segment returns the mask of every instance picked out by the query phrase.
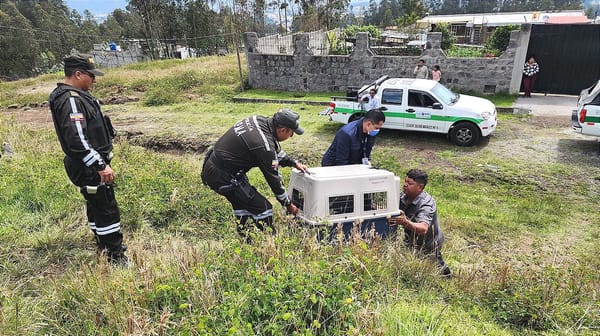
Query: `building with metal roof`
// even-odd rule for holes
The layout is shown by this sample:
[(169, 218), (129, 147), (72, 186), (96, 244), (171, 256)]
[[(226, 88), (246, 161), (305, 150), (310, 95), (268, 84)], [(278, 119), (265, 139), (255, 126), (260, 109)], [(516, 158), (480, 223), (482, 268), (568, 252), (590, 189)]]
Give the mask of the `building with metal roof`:
[(483, 44), (495, 29), (496, 27), (509, 25), (534, 24), (588, 24), (590, 21), (585, 14), (583, 10), (564, 10), (562, 11), (544, 11), (522, 12), (490, 13), (459, 14), (453, 15), (433, 15), (427, 16), (417, 21), (417, 25), (424, 29), (429, 29), (440, 23), (448, 23), (452, 32), (457, 38), (457, 43), (478, 44)]

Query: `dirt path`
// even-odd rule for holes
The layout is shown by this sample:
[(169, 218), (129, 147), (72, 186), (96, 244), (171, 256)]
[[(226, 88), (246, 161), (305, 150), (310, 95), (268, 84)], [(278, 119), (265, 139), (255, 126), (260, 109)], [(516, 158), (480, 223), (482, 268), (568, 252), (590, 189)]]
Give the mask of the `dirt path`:
[(571, 114), (571, 111), (575, 109), (578, 97), (569, 95), (553, 95), (533, 94), (531, 98), (519, 97), (512, 107), (530, 110), (533, 115), (540, 116), (564, 116), (570, 118)]

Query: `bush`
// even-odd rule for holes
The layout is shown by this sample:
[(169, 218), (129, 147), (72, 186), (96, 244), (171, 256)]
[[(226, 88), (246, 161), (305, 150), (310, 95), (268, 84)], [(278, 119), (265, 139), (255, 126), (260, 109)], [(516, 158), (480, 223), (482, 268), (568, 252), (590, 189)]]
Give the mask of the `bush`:
[(470, 47), (466, 47), (453, 45), (447, 50), (446, 51), (446, 55), (449, 57), (482, 57), (484, 54), (484, 49), (482, 48)]
[(456, 37), (453, 36), (450, 30), (450, 28), (449, 24), (445, 23), (441, 23), (436, 25), (432, 28), (432, 32), (441, 32), (442, 34), (442, 38), (441, 47), (443, 50), (447, 50), (451, 48), (454, 43), (456, 43)]
[(510, 39), (510, 35), (511, 31), (520, 29), (518, 25), (511, 25), (507, 26), (503, 26), (496, 28), (486, 43), (486, 49), (490, 50), (496, 56), (503, 52), (508, 46)]
[(342, 33), (343, 37), (348, 38), (355, 38), (357, 33), (360, 32), (368, 32), (371, 38), (378, 39), (381, 37), (381, 33), (379, 29), (373, 25), (363, 26), (351, 25), (346, 28)]

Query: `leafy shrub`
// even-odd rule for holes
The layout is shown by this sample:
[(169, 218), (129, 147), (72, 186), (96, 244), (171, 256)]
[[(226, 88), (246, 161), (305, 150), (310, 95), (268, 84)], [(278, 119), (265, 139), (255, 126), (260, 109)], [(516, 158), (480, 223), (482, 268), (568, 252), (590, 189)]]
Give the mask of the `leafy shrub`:
[(343, 38), (355, 38), (357, 33), (360, 32), (368, 32), (370, 36), (370, 38), (378, 39), (381, 37), (381, 33), (379, 29), (375, 26), (371, 25), (365, 26), (350, 25), (352, 26), (348, 26), (342, 33)]
[(446, 55), (449, 57), (482, 57), (484, 54), (484, 49), (482, 48), (472, 47), (468, 47), (452, 45), (447, 51), (446, 49)]
[(510, 40), (511, 31), (520, 29), (518, 25), (509, 25), (507, 26), (501, 26), (496, 28), (486, 43), (486, 48), (492, 52), (496, 57), (507, 48)]
[(330, 45), (330, 54), (339, 55), (345, 55), (349, 54), (349, 50), (346, 46), (346, 40), (355, 40), (357, 32), (368, 32), (371, 39), (380, 39), (381, 33), (377, 27), (371, 25), (367, 26), (350, 25), (340, 33), (339, 36), (335, 32), (331, 32), (327, 33), (327, 37), (329, 41)]
[(157, 87), (149, 90), (146, 93), (143, 100), (144, 105), (149, 106), (155, 106), (168, 105), (173, 104), (177, 102), (178, 98), (174, 91), (169, 88)]

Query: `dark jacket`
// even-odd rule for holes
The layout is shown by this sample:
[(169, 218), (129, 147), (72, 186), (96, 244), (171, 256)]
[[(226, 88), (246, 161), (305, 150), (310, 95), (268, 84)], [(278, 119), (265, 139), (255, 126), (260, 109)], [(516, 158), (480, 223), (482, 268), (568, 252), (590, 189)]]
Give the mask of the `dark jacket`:
[(64, 153), (73, 160), (82, 162), (87, 166), (98, 171), (104, 169), (112, 156), (112, 140), (114, 131), (103, 115), (98, 100), (87, 92), (63, 83), (59, 83), (56, 89), (54, 89), (49, 98), (50, 107), (57, 135)]
[(258, 167), (261, 171), (279, 202), (284, 205), (291, 204), (278, 171), (278, 166), (289, 167), (296, 165), (296, 161), (287, 156), (281, 149), (279, 142), (276, 137), (276, 129), (271, 118), (260, 116), (253, 116), (238, 122), (223, 135), (214, 145), (212, 155), (217, 157), (222, 169), (232, 175), (240, 172), (245, 173), (254, 167)]
[(336, 134), (332, 143), (324, 155), (322, 161), (322, 166), (332, 166), (356, 164), (361, 164), (363, 158), (370, 158), (371, 151), (376, 137), (363, 133), (362, 126), (364, 118), (360, 118), (343, 126)]

